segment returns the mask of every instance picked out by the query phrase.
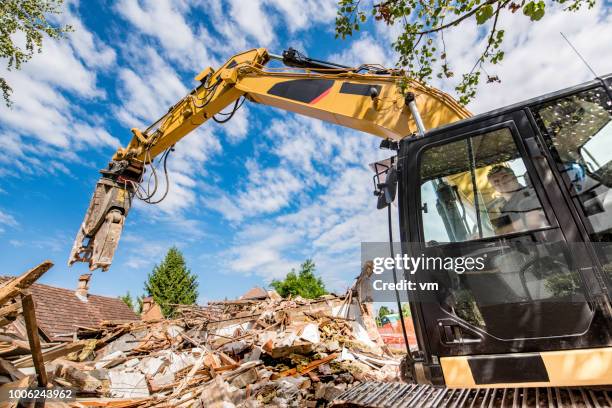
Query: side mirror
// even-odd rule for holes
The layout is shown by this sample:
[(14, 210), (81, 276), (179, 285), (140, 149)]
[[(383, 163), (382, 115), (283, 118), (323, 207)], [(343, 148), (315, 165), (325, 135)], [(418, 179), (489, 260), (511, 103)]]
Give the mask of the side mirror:
[(395, 167), (391, 167), (386, 173), (386, 177), (385, 182), (378, 185), (379, 191), (377, 209), (381, 209), (385, 208), (391, 204), (395, 200), (397, 189), (397, 171)]

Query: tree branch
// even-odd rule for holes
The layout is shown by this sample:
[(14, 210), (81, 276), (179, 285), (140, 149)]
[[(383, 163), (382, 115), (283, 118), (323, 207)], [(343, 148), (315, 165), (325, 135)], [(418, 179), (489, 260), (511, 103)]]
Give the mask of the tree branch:
[(415, 35), (422, 35), (434, 33), (456, 25), (475, 14), (479, 10), (484, 6), (494, 4), (499, 0), (489, 0), (462, 16), (458, 18), (447, 24), (434, 28), (424, 31), (415, 33)]

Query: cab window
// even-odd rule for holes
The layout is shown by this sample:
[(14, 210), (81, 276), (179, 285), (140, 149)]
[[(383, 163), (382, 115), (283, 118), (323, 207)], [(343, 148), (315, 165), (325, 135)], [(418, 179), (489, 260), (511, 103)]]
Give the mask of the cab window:
[(549, 224), (509, 128), (503, 128), (483, 134), (428, 148), (421, 155), (420, 163), (422, 223), (425, 241), (428, 245), (449, 242), (459, 242), (492, 237), (547, 227)]
[(587, 223), (591, 230), (591, 240), (597, 242), (612, 242), (612, 103), (604, 89), (599, 87), (542, 105), (533, 110), (536, 121), (545, 138), (549, 149), (563, 178), (586, 217)]
[(612, 296), (612, 102), (606, 92), (601, 86), (593, 89), (585, 91), (544, 104), (532, 110), (537, 123), (560, 173), (572, 196), (574, 203), (582, 212), (585, 225), (588, 230), (591, 242), (595, 243), (595, 251), (603, 267), (604, 274), (608, 279), (608, 290)]

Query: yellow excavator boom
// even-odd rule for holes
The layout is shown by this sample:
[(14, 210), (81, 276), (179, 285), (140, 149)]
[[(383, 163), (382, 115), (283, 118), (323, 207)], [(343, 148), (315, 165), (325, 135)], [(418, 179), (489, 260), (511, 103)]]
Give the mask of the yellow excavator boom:
[[(469, 117), (470, 113), (447, 94), (406, 77), (401, 71), (366, 65), (356, 68), (316, 64), (306, 65), (302, 56), (293, 50), (286, 51), (282, 58), (269, 53), (266, 49), (258, 48), (233, 56), (220, 69), (207, 68), (195, 77), (200, 84), (174, 105), (156, 122), (144, 130), (132, 129), (133, 138), (125, 148), (118, 149), (107, 169), (103, 170), (84, 220), (78, 233), (70, 255), (69, 264), (79, 261), (87, 262), (92, 270), (99, 268), (107, 270), (111, 263), (133, 197), (147, 195), (140, 185), (146, 168), (158, 155), (168, 154), (170, 148), (195, 129), (211, 119), (221, 122), (226, 122), (241, 104), (240, 98), (293, 112), (396, 141), (417, 133), (420, 128), (411, 112), (410, 104), (420, 112), (421, 126), (431, 129)], [(266, 68), (270, 59), (281, 59), (293, 68)], [(229, 113), (221, 113), (229, 106), (233, 106)], [(151, 200), (152, 193), (144, 201)]]

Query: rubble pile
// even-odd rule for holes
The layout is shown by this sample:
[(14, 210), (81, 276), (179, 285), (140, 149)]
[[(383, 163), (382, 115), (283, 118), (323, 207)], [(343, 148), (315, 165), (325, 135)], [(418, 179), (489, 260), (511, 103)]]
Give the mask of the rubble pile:
[[(261, 406), (296, 407), (324, 407), (346, 389), (367, 381), (392, 381), (398, 379), (399, 361), (387, 351), (366, 308), (348, 296), (328, 295), (314, 300), (281, 298), (273, 292), (271, 296), (259, 299), (212, 302), (203, 307), (177, 306), (176, 318), (125, 323), (105, 322), (98, 327), (79, 327), (73, 342), (43, 346), (42, 357), (49, 386), (69, 387), (77, 390), (77, 399), (71, 406), (96, 406), (257, 407)], [(19, 375), (6, 375), (5, 382), (32, 383), (35, 375), (33, 357), (13, 355), (6, 360), (0, 359), (0, 366), (7, 366), (4, 371), (16, 371)]]

